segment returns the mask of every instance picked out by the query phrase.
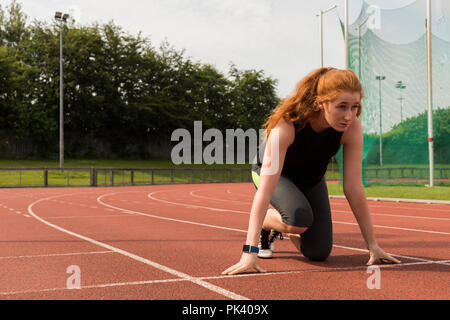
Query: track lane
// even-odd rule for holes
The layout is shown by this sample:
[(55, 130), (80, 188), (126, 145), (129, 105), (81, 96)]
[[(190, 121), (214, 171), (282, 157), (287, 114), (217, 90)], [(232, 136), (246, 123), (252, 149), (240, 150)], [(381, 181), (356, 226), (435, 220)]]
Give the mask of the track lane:
[(61, 196), (53, 196), (55, 197), (43, 198), (31, 203), (28, 207), (28, 211), (30, 215), (39, 221), (53, 228), (70, 236), (83, 240), (92, 244), (115, 252), (126, 257), (145, 264), (158, 270), (186, 280), (211, 291), (214, 293), (219, 294), (229, 299), (234, 299), (245, 300), (246, 297), (234, 294), (233, 292), (214, 285), (185, 273), (179, 271), (158, 263), (152, 260), (143, 257), (109, 244), (103, 241), (99, 241), (81, 234), (69, 230), (47, 221), (39, 216), (33, 211), (33, 207), (39, 203), (54, 199)]
[[(83, 195), (84, 199), (70, 202), (67, 198), (64, 204), (53, 201), (46, 203), (50, 209), (46, 218), (52, 222), (65, 223), (68, 227), (74, 224), (81, 228), (84, 224), (88, 224), (88, 228), (97, 236), (102, 237), (102, 240), (107, 240), (114, 245), (124, 245), (128, 248), (138, 250), (145, 256), (152, 258), (155, 253), (174, 248), (173, 253), (168, 255), (160, 254), (161, 260), (173, 263), (173, 266), (180, 266), (180, 271), (185, 269), (202, 271), (195, 275), (200, 279), (219, 285), (233, 290), (233, 292), (242, 293), (247, 289), (245, 283), (250, 282), (250, 285), (256, 288), (261, 281), (257, 281), (253, 275), (244, 275), (246, 280), (241, 282), (241, 286), (244, 291), (234, 290), (238, 288), (234, 283), (237, 277), (232, 277), (222, 278), (210, 272), (202, 273), (208, 269), (201, 269), (206, 265), (209, 269), (218, 267), (221, 272), (222, 266), (227, 267), (232, 263), (235, 263), (239, 255), (236, 248), (245, 236), (245, 231), (248, 220), (248, 216), (237, 213), (232, 213), (224, 214), (219, 211), (214, 211), (206, 209), (202, 209), (190, 211), (186, 208), (181, 211), (197, 218), (200, 223), (205, 221), (205, 217), (220, 217), (220, 221), (227, 223), (232, 228), (239, 229), (243, 228), (241, 232), (229, 230), (217, 230), (205, 231), (205, 228), (212, 229), (206, 226), (201, 227), (184, 223), (177, 222), (146, 217), (134, 217), (135, 214), (125, 213), (130, 209), (148, 212), (149, 208), (164, 216), (171, 214), (171, 217), (180, 217), (177, 212), (173, 213), (175, 205), (167, 206), (160, 203), (154, 205), (150, 203), (148, 197), (146, 202), (139, 202), (143, 199), (128, 198), (129, 193), (120, 195), (112, 202), (116, 205), (122, 205), (123, 210), (116, 210), (109, 208), (101, 208), (97, 202), (98, 209), (89, 206), (95, 206), (95, 197), (101, 193), (92, 194), (92, 190), (90, 195)], [(275, 273), (272, 275), (265, 275), (271, 285), (277, 286), (277, 280), (281, 276), (280, 272), (294, 272), (303, 273), (302, 278), (295, 273), (289, 281), (294, 282), (301, 278), (307, 281), (312, 277), (317, 280), (316, 274), (320, 271), (324, 273), (332, 273), (339, 276), (339, 268), (351, 268), (345, 272), (349, 275), (353, 273), (349, 281), (356, 281), (357, 283), (368, 278), (366, 273), (361, 280), (352, 268), (359, 268), (365, 270), (364, 265), (367, 253), (335, 247), (329, 261), (324, 263), (312, 264), (306, 260), (302, 260), (300, 255), (293, 252), (292, 246), (289, 241), (278, 241), (276, 245), (277, 247), (277, 258), (270, 261), (264, 261), (268, 268)], [(104, 287), (93, 287), (88, 290), (84, 290), (83, 296), (96, 296), (91, 294), (94, 292), (102, 292), (109, 297), (120, 291), (122, 295), (129, 296), (133, 296), (131, 291), (136, 292), (141, 288), (146, 292), (145, 295), (158, 298), (155, 293), (151, 294), (150, 289), (155, 287), (162, 288), (169, 286), (173, 289), (182, 283), (187, 284), (189, 281), (176, 281), (164, 283), (150, 282), (155, 280), (148, 279), (141, 282), (125, 281), (113, 281), (109, 283), (112, 285), (108, 290), (106, 283)], [(354, 245), (354, 248), (364, 248), (358, 228), (354, 226), (335, 224), (335, 233), (343, 235), (341, 244)], [(143, 246), (139, 244), (140, 236), (148, 232), (149, 226), (154, 233), (155, 239), (151, 245)], [(400, 267), (403, 268), (417, 268), (428, 274), (433, 280), (438, 274), (434, 268), (428, 268), (423, 265), (414, 265)], [(193, 257), (194, 264), (190, 267), (191, 261), (180, 262), (176, 260), (188, 252), (194, 252), (198, 250), (200, 255)], [(129, 235), (137, 236), (135, 238), (123, 237), (121, 242), (119, 238), (104, 238), (105, 236), (116, 235), (122, 235), (119, 231), (125, 227), (132, 229)], [(252, 189), (247, 187), (236, 186), (239, 195), (240, 193), (244, 199), (243, 193)], [(381, 239), (385, 236), (386, 243), (393, 243), (388, 238), (393, 236), (391, 231), (387, 230), (386, 234), (383, 233)], [(80, 294), (78, 293), (64, 291), (57, 293), (66, 296), (74, 297)], [(256, 298), (265, 296), (262, 290), (250, 291)], [(229, 194), (226, 189), (233, 185), (228, 185), (217, 194), (212, 196), (220, 196), (224, 193)], [(294, 299), (302, 294), (295, 290), (288, 293)], [(202, 194), (210, 192), (211, 186), (204, 186), (200, 193)], [(155, 188), (129, 188), (134, 191), (143, 190), (147, 191), (157, 189)], [(213, 245), (221, 254), (216, 256), (210, 249)], [(202, 199), (202, 206), (211, 206), (207, 199)], [(125, 190), (118, 188), (116, 189), (95, 189), (98, 191), (106, 191)], [(53, 210), (57, 206), (61, 206), (64, 210), (59, 210), (57, 215)], [(33, 297), (40, 294), (31, 292), (24, 295)], [(178, 199), (176, 194), (168, 198), (169, 201)], [(79, 208), (71, 213), (68, 209), (71, 206)], [(181, 242), (180, 238), (187, 244), (182, 244), (183, 248), (177, 248)], [(431, 259), (426, 255), (429, 251), (422, 256), (423, 260)], [(188, 285), (187, 293), (188, 295), (190, 290), (196, 291), (192, 287)], [(428, 235), (424, 239), (425, 243), (431, 240)], [(388, 281), (390, 282), (395, 281), (399, 275)], [(225, 203), (224, 201), (215, 201), (214, 206), (220, 202)], [(182, 188), (185, 195), (188, 188)], [(204, 237), (203, 239), (193, 236), (200, 235)], [(200, 290), (199, 295), (205, 294), (203, 290)], [(236, 209), (242, 208), (233, 206), (231, 210)], [(164, 223), (156, 223), (155, 220), (160, 220)], [(101, 282), (92, 285), (102, 286)], [(205, 260), (205, 257), (211, 256), (213, 258)], [(123, 241), (124, 238), (133, 241)], [(230, 244), (230, 241), (236, 243), (236, 245)], [(410, 259), (409, 263), (413, 263), (414, 261)], [(185, 215), (180, 218), (187, 218)], [(282, 276), (287, 277), (288, 273)], [(276, 296), (283, 296), (281, 293)], [(180, 211), (179, 204), (177, 210)], [(161, 243), (153, 245), (159, 241)], [(106, 209), (113, 210), (108, 212)], [(221, 206), (217, 209), (223, 209)], [(415, 262), (421, 262), (416, 259)], [(248, 298), (254, 298), (252, 295)], [(388, 291), (392, 292), (393, 288)], [(303, 278), (308, 274), (307, 278)], [(160, 296), (164, 296), (163, 292)], [(425, 246), (425, 249), (430, 249)], [(144, 283), (150, 281), (148, 284)], [(334, 294), (335, 297), (339, 295)]]
[[(371, 211), (372, 219), (381, 227), (385, 227), (389, 228), (396, 227), (405, 229), (417, 229), (418, 233), (419, 231), (428, 232), (433, 231), (444, 234), (450, 235), (450, 210), (447, 214), (440, 212), (432, 214), (425, 215), (419, 211), (407, 211), (403, 208), (398, 209), (394, 206), (389, 206), (381, 211), (378, 207), (374, 208), (369, 205)], [(342, 221), (344, 223), (356, 222), (353, 218), (353, 214), (347, 202), (337, 199), (331, 199), (331, 204), (333, 217), (336, 216), (336, 223), (342, 217), (349, 218)], [(227, 207), (227, 202), (218, 202), (217, 192), (215, 197), (208, 196), (209, 190), (204, 190), (200, 196), (198, 189), (195, 193), (195, 198), (201, 197), (205, 201), (211, 199), (209, 206), (219, 210)], [(240, 212), (245, 211), (249, 212), (251, 207), (251, 203), (243, 200)], [(188, 199), (184, 199), (183, 203), (177, 205), (189, 205)], [(423, 204), (418, 204), (419, 207), (427, 206)], [(157, 200), (155, 196), (150, 198)], [(170, 201), (175, 205), (176, 201)], [(433, 207), (436, 205), (427, 205)], [(168, 194), (165, 198), (169, 198)], [(439, 221), (439, 223), (434, 222)]]
[[(358, 240), (357, 244), (362, 247), (365, 246), (359, 233), (359, 228), (356, 224), (352, 224), (348, 225), (345, 222), (342, 227), (344, 228), (345, 232), (348, 232), (345, 230), (351, 230), (353, 236)], [(210, 217), (211, 214), (199, 211), (195, 214), (204, 218), (196, 219), (202, 221), (208, 217)], [(166, 215), (162, 207), (160, 212), (159, 210), (159, 217), (163, 217), (167, 216)], [(409, 247), (416, 242), (406, 241), (406, 247)], [(142, 210), (137, 212), (146, 215), (145, 210)], [(245, 232), (246, 228), (246, 225), (243, 226), (245, 227), (241, 229), (241, 232)], [(238, 217), (230, 213), (234, 220)], [(335, 231), (337, 226), (343, 223), (335, 223)], [(381, 231), (380, 237), (384, 237), (384, 235)], [(400, 230), (403, 232), (407, 231), (412, 232), (409, 230)], [(150, 215), (150, 217), (158, 217), (154, 215)], [(182, 220), (179, 222), (186, 222), (186, 220)], [(439, 252), (439, 247), (435, 251)], [(418, 238), (413, 238), (411, 239), (415, 240)], [(127, 207), (124, 209), (126, 210), (129, 208)], [(186, 216), (184, 219), (188, 219)], [(349, 233), (344, 233), (347, 235)], [(417, 253), (416, 251), (412, 253)], [(424, 255), (427, 253), (425, 251)], [(181, 216), (180, 214), (180, 218), (182, 218)], [(439, 237), (436, 239), (440, 239)]]

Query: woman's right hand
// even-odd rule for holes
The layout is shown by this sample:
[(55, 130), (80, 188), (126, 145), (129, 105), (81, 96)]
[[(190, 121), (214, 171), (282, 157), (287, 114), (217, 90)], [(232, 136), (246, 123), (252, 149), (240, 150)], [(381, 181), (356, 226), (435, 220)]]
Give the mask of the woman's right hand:
[(239, 262), (236, 264), (232, 266), (223, 272), (221, 273), (224, 275), (232, 275), (244, 272), (247, 270), (251, 269), (255, 269), (259, 272), (263, 273), (267, 272), (258, 265), (258, 258), (256, 253), (243, 253)]

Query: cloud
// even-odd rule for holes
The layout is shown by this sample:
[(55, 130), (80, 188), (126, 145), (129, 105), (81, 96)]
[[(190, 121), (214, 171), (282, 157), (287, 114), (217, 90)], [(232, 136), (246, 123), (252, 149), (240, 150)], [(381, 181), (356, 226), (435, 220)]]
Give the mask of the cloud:
[[(337, 2), (333, 0), (302, 1), (296, 0), (148, 0), (144, 1), (140, 0), (20, 0), (28, 16), (51, 22), (55, 11), (75, 9), (74, 13), (78, 14), (81, 25), (87, 25), (93, 22), (105, 23), (112, 20), (132, 35), (142, 31), (142, 35), (150, 38), (154, 46), (158, 46), (165, 39), (176, 48), (186, 50), (186, 55), (197, 61), (214, 65), (222, 72), (227, 72), (230, 62), (234, 63), (239, 69), (249, 69), (264, 70), (265, 74), (279, 80), (278, 90), (280, 97), (290, 93), (299, 79), (314, 68), (319, 67), (318, 18), (314, 15), (321, 9), (326, 9)], [(339, 28), (336, 12), (328, 15), (324, 22), (325, 30), (325, 63), (338, 67), (342, 66), (344, 58), (342, 35)], [(9, 3), (9, 0), (0, 0), (1, 3)]]

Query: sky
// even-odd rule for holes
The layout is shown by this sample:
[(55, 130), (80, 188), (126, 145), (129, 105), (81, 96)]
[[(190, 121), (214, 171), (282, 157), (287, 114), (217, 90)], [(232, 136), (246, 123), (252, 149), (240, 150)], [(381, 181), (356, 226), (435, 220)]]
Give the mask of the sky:
[[(337, 8), (324, 15), (324, 65), (339, 68), (345, 68), (345, 53), (344, 40), (339, 24), (339, 17), (344, 17), (344, 0), (155, 0), (18, 0), (30, 23), (34, 19), (52, 23), (55, 11), (69, 12), (79, 24), (88, 25), (94, 22), (106, 23), (112, 20), (126, 32), (136, 35), (140, 32), (151, 41), (154, 47), (158, 47), (164, 39), (178, 50), (185, 50), (185, 55), (194, 61), (213, 65), (220, 71), (226, 74), (232, 63), (240, 70), (248, 69), (263, 70), (265, 75), (278, 80), (277, 93), (280, 98), (290, 94), (299, 80), (313, 69), (320, 67), (320, 50), (319, 19), (316, 14), (337, 4)], [(383, 9), (394, 9), (411, 3), (415, 0), (367, 0), (367, 3), (376, 5)], [(362, 0), (349, 0), (349, 23), (358, 17)], [(3, 9), (11, 0), (0, 0)]]

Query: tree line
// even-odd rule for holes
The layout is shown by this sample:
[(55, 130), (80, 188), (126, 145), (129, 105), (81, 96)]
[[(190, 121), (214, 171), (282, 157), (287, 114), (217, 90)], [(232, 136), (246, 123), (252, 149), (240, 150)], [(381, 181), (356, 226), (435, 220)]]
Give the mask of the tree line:
[[(186, 55), (184, 50), (178, 50), (165, 41), (156, 47), (143, 34), (131, 35), (113, 22), (81, 26), (69, 21), (62, 28), (64, 43), (64, 128), (66, 157), (128, 157), (147, 158), (162, 153), (167, 154), (171, 133), (178, 128), (193, 129), (193, 121), (202, 121), (204, 128), (216, 128), (224, 131), (228, 128), (259, 129), (269, 113), (275, 107), (279, 100), (276, 94), (276, 80), (265, 75), (262, 70), (240, 70), (231, 62), (228, 72), (224, 74), (211, 65), (195, 61)], [(30, 23), (17, 1), (13, 0), (9, 5), (0, 8), (0, 156), (7, 157), (17, 156), (43, 158), (57, 156), (59, 148), (59, 40), (60, 26), (56, 22), (48, 23), (36, 20)]]
[[(388, 132), (382, 135), (383, 151), (383, 163), (390, 164), (426, 164), (429, 162), (428, 141), (428, 112), (426, 111), (416, 116), (411, 117), (396, 125)], [(433, 117), (434, 161), (439, 164), (450, 164), (450, 106), (444, 109), (441, 108), (433, 110)], [(379, 135), (375, 134), (365, 135), (365, 146), (367, 153), (366, 164), (378, 164), (380, 155), (379, 150)]]

